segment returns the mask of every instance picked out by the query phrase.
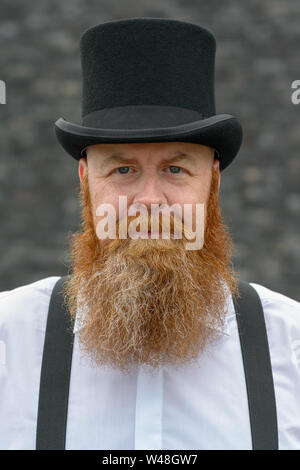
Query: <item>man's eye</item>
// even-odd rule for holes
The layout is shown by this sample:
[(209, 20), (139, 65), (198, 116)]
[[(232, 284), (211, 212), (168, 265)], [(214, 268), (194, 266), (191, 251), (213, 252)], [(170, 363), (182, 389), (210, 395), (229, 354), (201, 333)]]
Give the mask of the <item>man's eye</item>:
[(120, 167), (115, 170), (116, 171), (120, 170), (120, 174), (125, 174), (129, 173), (127, 171), (123, 171), (124, 169), (127, 170), (125, 169), (130, 169), (130, 167)]
[(170, 166), (167, 168), (170, 168), (172, 170), (171, 173), (176, 174), (178, 174), (181, 169), (182, 171), (182, 168), (180, 167), (174, 166)]

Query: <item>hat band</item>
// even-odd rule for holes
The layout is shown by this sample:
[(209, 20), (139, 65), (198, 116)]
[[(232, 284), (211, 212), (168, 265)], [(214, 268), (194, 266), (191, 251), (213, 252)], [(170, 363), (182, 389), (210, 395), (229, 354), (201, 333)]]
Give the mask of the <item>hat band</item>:
[(82, 124), (87, 127), (91, 127), (105, 129), (135, 129), (167, 127), (171, 127), (203, 119), (204, 117), (208, 117), (197, 111), (186, 108), (171, 106), (147, 105), (130, 105), (124, 106), (100, 109), (86, 115), (82, 119)]

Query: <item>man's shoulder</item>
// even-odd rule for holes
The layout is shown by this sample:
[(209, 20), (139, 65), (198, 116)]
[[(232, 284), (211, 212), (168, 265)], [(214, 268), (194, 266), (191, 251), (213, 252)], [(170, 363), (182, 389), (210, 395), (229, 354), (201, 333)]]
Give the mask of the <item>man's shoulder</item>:
[(43, 322), (49, 306), (50, 298), (54, 285), (61, 276), (50, 276), (25, 285), (19, 286), (10, 290), (0, 292), (0, 328), (10, 324), (14, 325), (19, 324), (28, 324), (32, 320), (39, 321), (39, 318)]
[(300, 302), (277, 291), (272, 290), (265, 286), (255, 283), (250, 282), (250, 285), (255, 288), (261, 300), (265, 316), (267, 321), (277, 321), (283, 323), (291, 327), (296, 327), (300, 332)]

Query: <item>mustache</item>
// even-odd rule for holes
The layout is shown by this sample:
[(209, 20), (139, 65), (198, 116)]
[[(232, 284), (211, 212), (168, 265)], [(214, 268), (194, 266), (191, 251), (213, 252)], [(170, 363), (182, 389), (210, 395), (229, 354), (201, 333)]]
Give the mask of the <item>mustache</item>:
[[(107, 217), (102, 219), (96, 223), (95, 231), (98, 238), (102, 240), (107, 238), (114, 239), (121, 239), (128, 238), (137, 239), (139, 234), (144, 235), (150, 233), (156, 240), (158, 235), (162, 235), (162, 239), (182, 239), (191, 241), (195, 239), (196, 235), (191, 229), (191, 225), (186, 223), (186, 221), (182, 222), (181, 218), (168, 212), (168, 213), (157, 212), (149, 216), (144, 214), (134, 215), (126, 215), (116, 221), (112, 218)], [(108, 231), (104, 229), (108, 226)], [(143, 236), (140, 238), (149, 238)]]
[[(192, 232), (185, 228), (182, 222), (172, 214), (170, 214), (169, 220), (164, 220), (160, 213), (159, 221), (153, 220), (153, 216), (141, 215), (140, 217), (130, 216), (126, 219), (119, 220), (116, 224), (116, 230), (112, 232), (112, 237), (103, 238), (103, 234), (99, 237), (97, 233), (99, 227), (97, 223), (95, 230), (95, 234), (97, 246), (99, 250), (98, 256), (104, 264), (110, 258), (108, 257), (121, 253), (125, 256), (133, 256), (136, 260), (142, 256), (150, 262), (151, 257), (153, 263), (156, 256), (166, 259), (167, 253), (179, 256), (184, 259), (186, 256), (190, 256), (189, 251), (194, 249), (193, 242), (198, 252), (204, 243), (200, 240), (200, 248), (198, 248), (198, 243), (193, 241), (195, 238)], [(151, 231), (160, 233), (152, 238)]]

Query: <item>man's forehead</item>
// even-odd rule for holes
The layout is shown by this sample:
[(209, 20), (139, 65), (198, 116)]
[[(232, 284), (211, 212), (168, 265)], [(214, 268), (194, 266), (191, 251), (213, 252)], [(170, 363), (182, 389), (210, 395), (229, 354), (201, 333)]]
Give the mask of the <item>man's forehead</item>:
[(196, 164), (200, 156), (209, 156), (213, 154), (213, 148), (199, 144), (186, 142), (156, 142), (154, 143), (132, 143), (110, 144), (98, 144), (87, 147), (87, 157), (93, 157), (102, 165), (107, 165), (119, 162), (146, 162), (150, 159), (158, 162), (161, 160), (163, 161), (173, 159), (177, 161), (184, 160), (192, 164)]

